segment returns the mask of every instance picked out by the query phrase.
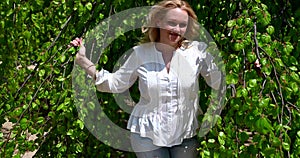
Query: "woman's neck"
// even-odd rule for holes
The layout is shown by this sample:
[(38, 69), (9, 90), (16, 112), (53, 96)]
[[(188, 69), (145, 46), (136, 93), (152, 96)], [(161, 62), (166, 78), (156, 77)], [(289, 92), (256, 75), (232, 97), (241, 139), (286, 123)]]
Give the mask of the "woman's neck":
[(167, 72), (169, 72), (170, 68), (170, 64), (173, 56), (173, 52), (177, 49), (173, 47), (162, 43), (156, 43), (155, 45), (156, 49), (162, 53), (162, 57), (166, 66)]
[(160, 43), (156, 43), (155, 45), (157, 50), (163, 53), (164, 54), (173, 54), (173, 53), (177, 48), (166, 44)]

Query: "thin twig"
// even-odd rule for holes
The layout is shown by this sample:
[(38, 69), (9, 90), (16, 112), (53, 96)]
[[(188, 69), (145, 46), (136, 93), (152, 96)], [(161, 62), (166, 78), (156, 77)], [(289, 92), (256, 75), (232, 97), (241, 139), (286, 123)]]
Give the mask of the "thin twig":
[[(63, 31), (71, 19), (72, 17), (72, 15), (70, 15), (67, 20), (64, 24), (60, 32), (56, 37), (54, 41), (53, 40), (51, 44), (46, 51), (47, 52), (52, 48), (58, 39), (61, 35)], [(49, 62), (51, 60), (55, 57), (58, 52), (58, 51), (50, 57), (45, 63)]]
[(286, 104), (285, 106), (289, 113), (289, 120), (287, 124), (287, 125), (291, 125), (290, 124), (292, 120), (291, 121), (292, 118), (291, 113), (292, 113), (290, 109)]
[(262, 85), (262, 88), (259, 94), (259, 96), (262, 96), (263, 91), (265, 88), (266, 83), (267, 79), (265, 77)]
[(243, 53), (244, 60), (243, 61), (243, 86), (245, 89), (246, 85), (245, 73), (246, 67), (246, 54), (244, 49), (242, 49)]
[(259, 59), (260, 61), (261, 58), (259, 54), (259, 50), (258, 47), (259, 47), (257, 39), (257, 31), (256, 20), (254, 23), (254, 37), (255, 47), (255, 51), (257, 59)]
[[(109, 34), (110, 30), (110, 20), (108, 20), (108, 23), (107, 30), (104, 36), (103, 40), (106, 41), (107, 35)], [(112, 12), (113, 9), (111, 4), (110, 9), (109, 16), (110, 18), (113, 13)], [(101, 54), (104, 52), (100, 52), (100, 54), (96, 62), (100, 62), (99, 61), (101, 57)], [(105, 50), (100, 50), (103, 51)]]
[(54, 45), (60, 36), (61, 36), (62, 32), (65, 28), (71, 19), (72, 17), (72, 15), (70, 15), (67, 20), (64, 24), (59, 34), (58, 34), (54, 40), (54, 42), (53, 40), (51, 44), (46, 51), (48, 52)]
[[(256, 56), (259, 61), (261, 58), (259, 52), (259, 47), (257, 37), (257, 31), (256, 20), (254, 23), (254, 28), (253, 26), (254, 30), (254, 35), (255, 49)], [(264, 79), (262, 86), (262, 88), (259, 94), (259, 96), (262, 96), (263, 91), (265, 87), (266, 81), (267, 81), (266, 79), (267, 77), (265, 73), (263, 72), (262, 72)]]
[(42, 137), (44, 139), (42, 141), (39, 145), (37, 149), (37, 152), (46, 140), (46, 135), (47, 137), (48, 133), (50, 133), (53, 128), (51, 126), (49, 130), (47, 131), (49, 132), (44, 133)]
[[(271, 96), (274, 101), (276, 106), (279, 106), (277, 102), (277, 100), (273, 92), (271, 90)], [(280, 122), (280, 118), (279, 115), (277, 116), (278, 122)]]
[(291, 103), (287, 101), (287, 103), (293, 107), (299, 112), (300, 112), (300, 109), (298, 107)]
[(277, 84), (278, 84), (279, 88), (279, 93), (281, 100), (282, 107), (281, 111), (281, 115), (280, 122), (282, 125), (283, 117), (284, 107), (285, 103), (282, 91), (282, 86), (278, 77), (278, 76), (275, 65), (274, 65), (273, 61), (272, 61), (270, 56), (268, 56), (270, 60), (270, 62), (272, 65), (273, 69)]
[[(19, 118), (16, 123), (17, 125), (20, 121), (22, 117), (23, 118), (24, 115), (27, 110), (29, 110), (31, 104), (36, 97), (37, 93), (45, 82), (46, 80), (49, 76), (42, 82), (42, 83), (38, 88), (35, 93), (28, 106), (21, 114)], [(7, 144), (9, 141), (9, 140), (8, 138), (0, 149), (1, 152), (2, 148), (5, 148)], [(10, 137), (10, 136), (12, 132), (12, 131), (13, 130), (9, 131), (8, 137)], [(19, 131), (17, 135), (21, 133)], [(15, 137), (17, 137), (16, 135)]]
[[(16, 19), (17, 13), (16, 11), (13, 16), (13, 24), (15, 24), (16, 23)], [(13, 10), (17, 9), (16, 8), (16, 3), (14, 1), (13, 6)]]
[[(20, 88), (19, 88), (14, 96), (16, 96), (13, 98), (17, 99), (19, 95), (21, 90), (23, 89), (25, 85), (29, 80), (37, 71), (38, 67), (40, 66), (40, 62), (37, 62), (33, 71), (27, 76), (25, 80), (22, 84)], [(65, 28), (71, 19), (72, 17), (72, 15), (70, 15), (68, 19), (64, 24), (60, 32), (56, 37), (54, 41), (52, 43), (47, 49), (46, 52), (50, 50), (54, 45), (59, 37), (60, 37), (62, 32)], [(50, 60), (54, 58), (57, 53), (56, 53), (48, 59), (46, 63), (50, 61)]]
[(229, 87), (231, 87), (232, 95), (232, 97), (235, 97), (237, 92), (236, 89), (235, 85), (234, 84), (230, 84)]

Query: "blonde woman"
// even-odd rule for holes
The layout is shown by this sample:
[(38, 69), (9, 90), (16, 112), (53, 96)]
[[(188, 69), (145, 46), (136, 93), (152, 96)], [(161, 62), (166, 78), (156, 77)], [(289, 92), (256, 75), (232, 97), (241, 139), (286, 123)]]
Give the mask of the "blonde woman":
[(138, 80), (139, 84), (140, 96), (139, 102), (135, 106), (129, 119), (127, 127), (131, 132), (131, 141), (132, 147), (138, 158), (151, 158), (155, 157), (164, 158), (180, 158), (184, 157), (189, 158), (197, 157), (197, 150), (198, 146), (197, 137), (197, 132), (198, 126), (197, 115), (199, 110), (198, 99), (198, 78), (200, 74), (205, 78), (208, 85), (217, 90), (220, 84), (220, 73), (214, 63), (211, 55), (205, 51), (207, 46), (203, 42), (192, 41), (198, 34), (197, 16), (187, 2), (182, 0), (164, 0), (153, 6), (148, 16), (147, 23), (142, 30), (145, 34), (145, 38), (140, 45), (134, 47), (132, 53), (124, 64), (115, 72), (111, 73), (103, 69), (98, 72), (93, 64), (85, 55), (85, 48), (82, 43), (82, 40), (77, 38), (71, 42), (75, 46), (80, 46), (80, 49), (76, 56), (76, 63), (80, 65), (90, 76), (94, 76), (95, 83), (99, 91), (104, 92), (119, 93), (128, 89)]

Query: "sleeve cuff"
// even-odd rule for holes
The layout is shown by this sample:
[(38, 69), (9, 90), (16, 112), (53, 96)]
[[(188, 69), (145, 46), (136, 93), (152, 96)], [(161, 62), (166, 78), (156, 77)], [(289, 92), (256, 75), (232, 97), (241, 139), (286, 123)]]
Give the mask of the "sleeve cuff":
[(96, 72), (95, 76), (94, 80), (95, 78), (95, 85), (99, 85), (108, 80), (109, 76), (111, 75), (109, 71), (105, 70), (102, 68), (100, 71)]

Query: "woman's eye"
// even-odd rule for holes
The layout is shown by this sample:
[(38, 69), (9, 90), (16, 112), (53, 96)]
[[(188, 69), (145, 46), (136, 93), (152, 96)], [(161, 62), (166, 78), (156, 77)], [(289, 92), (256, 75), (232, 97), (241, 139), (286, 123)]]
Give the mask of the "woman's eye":
[(183, 28), (187, 26), (187, 24), (185, 23), (180, 23), (179, 26), (181, 28)]
[(180, 28), (183, 28), (187, 26), (187, 24), (185, 23), (179, 23), (179, 24), (175, 22), (171, 21), (169, 21), (166, 23), (170, 26), (174, 27), (178, 25), (179, 25)]
[(177, 24), (175, 22), (169, 21), (168, 22), (167, 21), (168, 25), (172, 26), (176, 26)]

